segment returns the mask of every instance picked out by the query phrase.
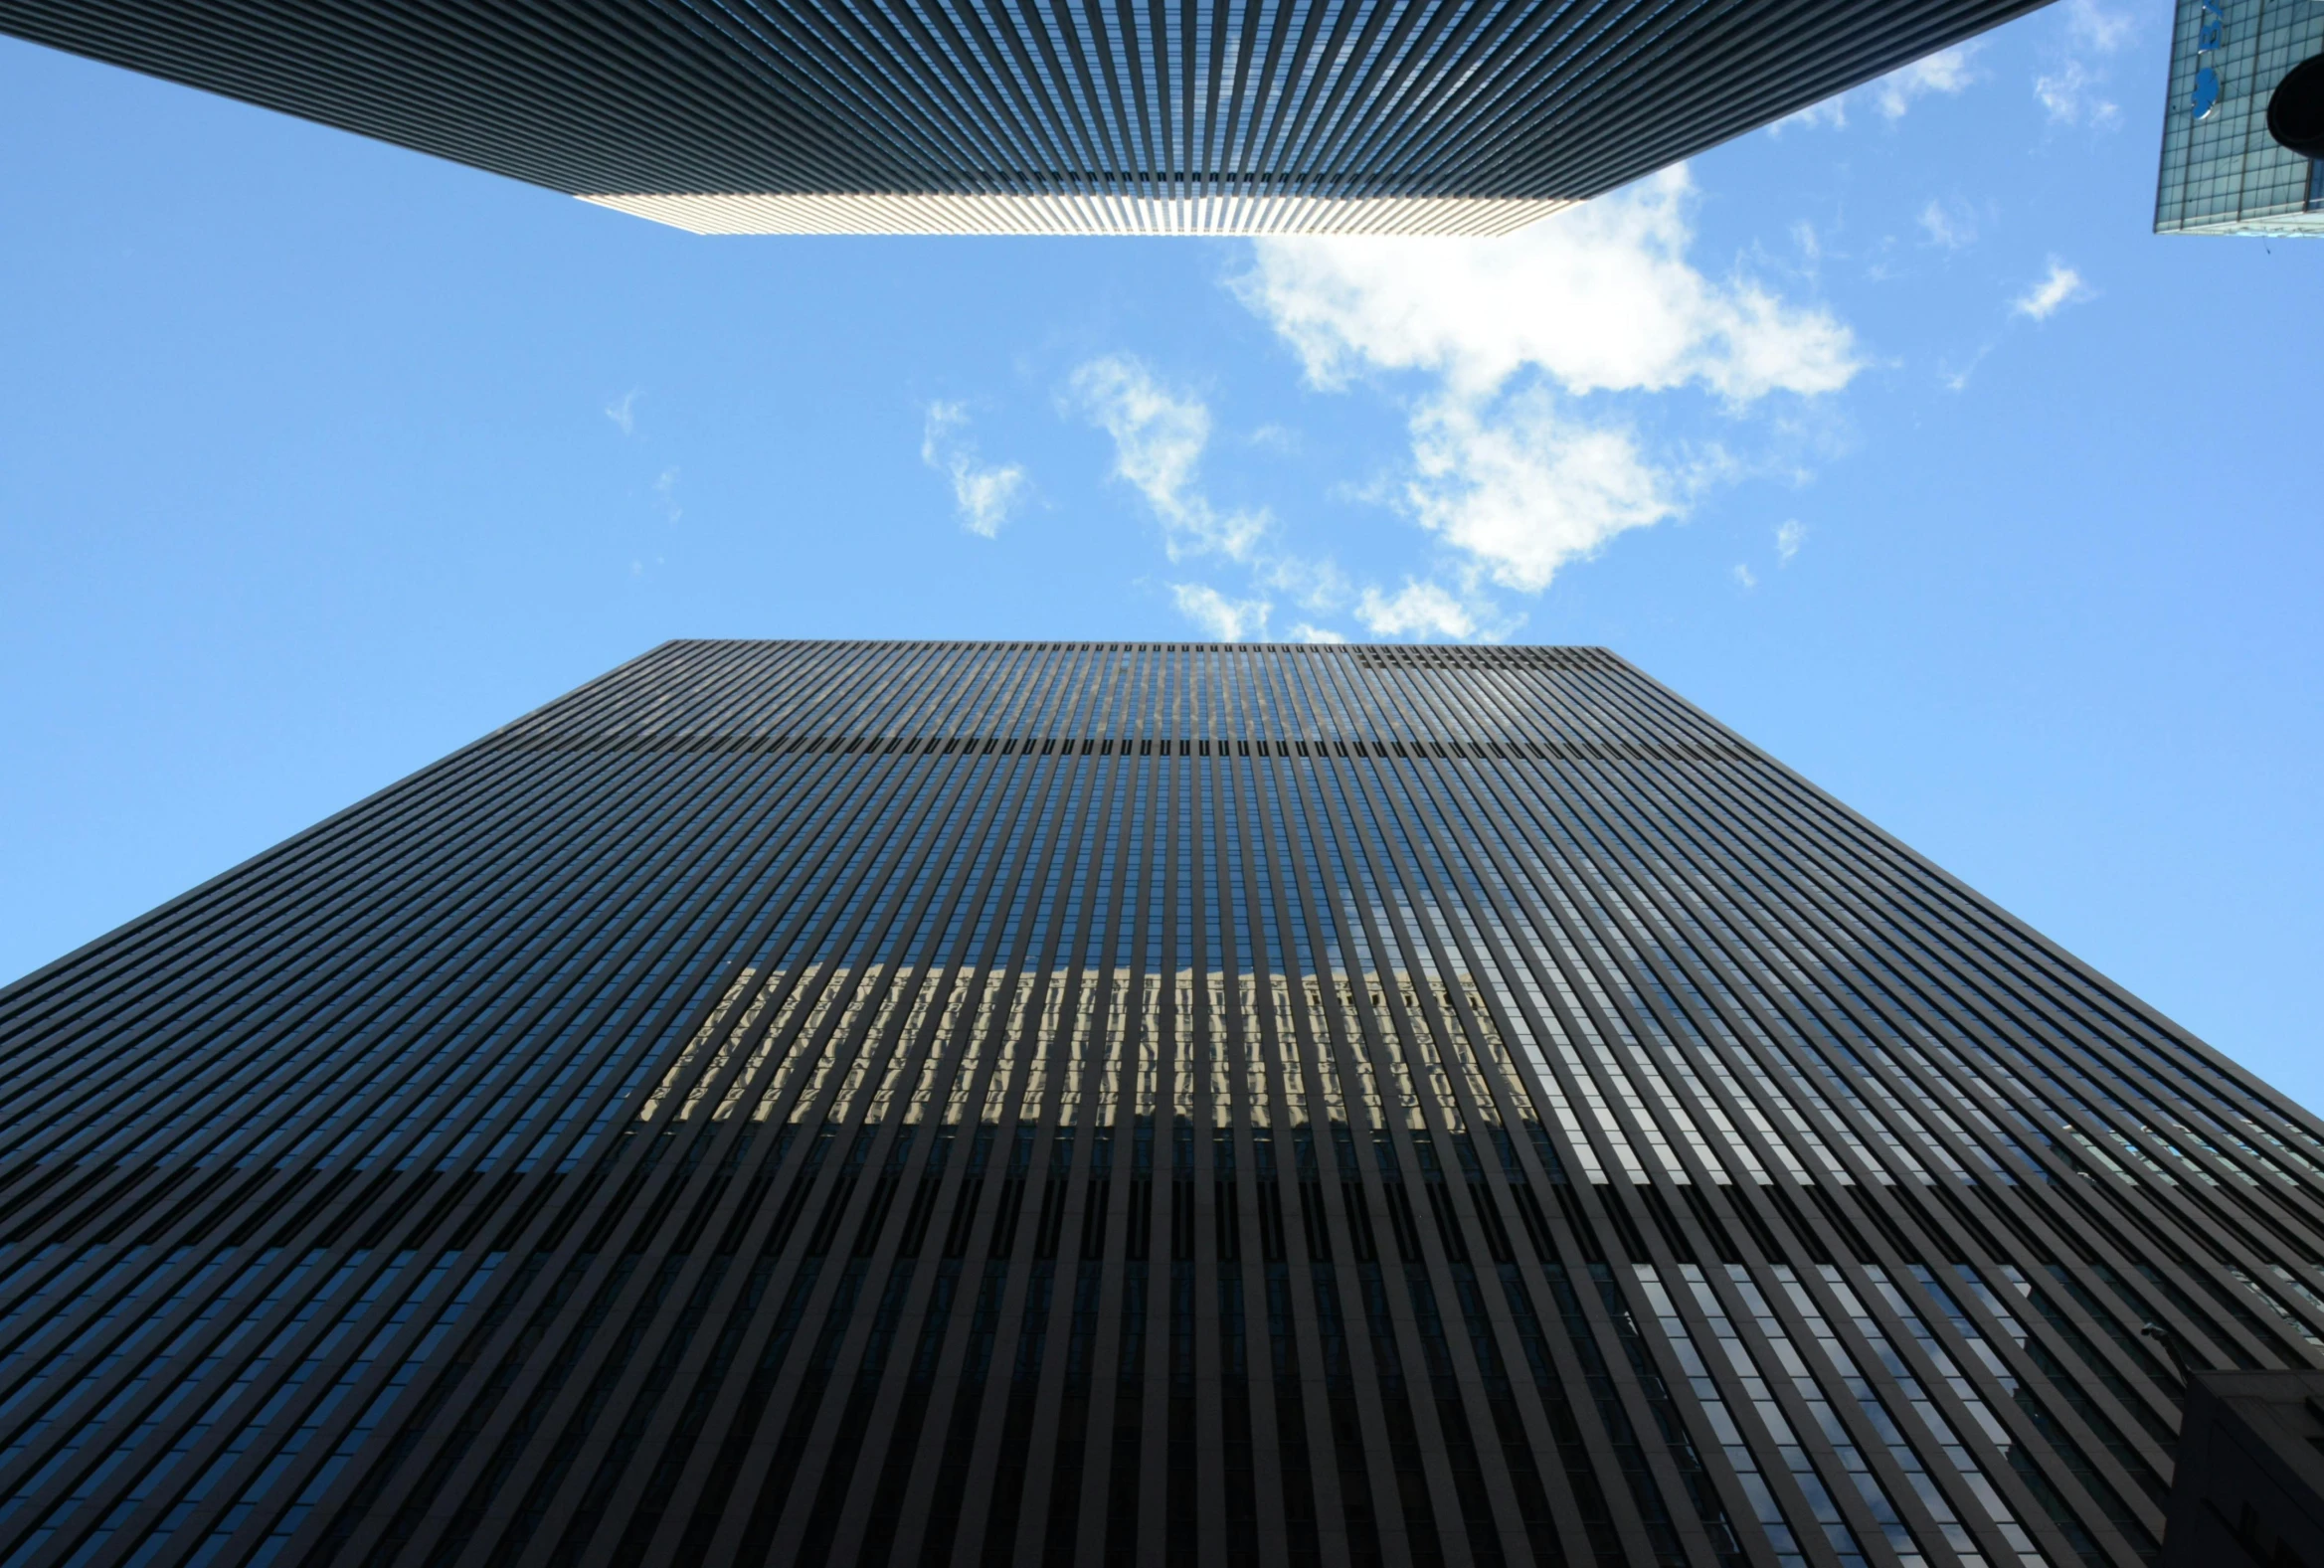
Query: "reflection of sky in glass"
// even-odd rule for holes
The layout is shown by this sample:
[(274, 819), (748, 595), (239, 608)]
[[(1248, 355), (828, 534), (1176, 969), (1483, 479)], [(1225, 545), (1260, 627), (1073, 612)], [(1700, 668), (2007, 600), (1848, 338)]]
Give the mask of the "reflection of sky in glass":
[(2311, 163), (2276, 144), (2264, 126), (2267, 101), (2277, 83), (2299, 61), (2324, 52), (2324, 8), (2309, 0), (2178, 0), (2156, 218), (2156, 231), (2269, 234), (2324, 234), (2324, 164)]

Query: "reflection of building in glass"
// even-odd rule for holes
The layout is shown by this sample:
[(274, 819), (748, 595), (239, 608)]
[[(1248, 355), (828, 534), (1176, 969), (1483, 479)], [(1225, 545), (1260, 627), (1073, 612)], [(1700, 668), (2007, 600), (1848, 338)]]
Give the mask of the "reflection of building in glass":
[(1158, 1568), (1434, 1564), (1557, 1568), (2146, 1568), (2162, 1530), (2182, 1382), (2145, 1323), (2196, 1363), (2300, 1369), (2324, 1360), (2324, 1127), (1618, 659), (1598, 649), (701, 642), (665, 645), (0, 993), (0, 1562), (335, 1568), (1071, 1564)]
[(2032, 9), (2039, 0), (1825, 0), (1794, 6), (1692, 0), (533, 0), (337, 4), (270, 0), (0, 0), (0, 29), (478, 166), (698, 232), (1499, 233), (1606, 191)]
[(2324, 1562), (2324, 1374), (2316, 1371), (2195, 1371), (2183, 1415), (2165, 1550), (2156, 1568), (2209, 1568), (2244, 1561), (2279, 1568)]
[(2324, 0), (2178, 0), (2155, 226), (2157, 232), (2292, 236), (2324, 233), (2324, 163), (2294, 154), (2270, 136), (2266, 122), (2268, 103), (2277, 86), (2296, 65), (2324, 52)]

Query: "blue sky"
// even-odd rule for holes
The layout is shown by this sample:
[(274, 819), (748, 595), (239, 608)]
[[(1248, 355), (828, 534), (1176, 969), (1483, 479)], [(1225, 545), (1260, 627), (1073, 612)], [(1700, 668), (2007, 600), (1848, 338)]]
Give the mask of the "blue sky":
[(2317, 366), (2324, 363), (2324, 246), (2150, 235), (2168, 12), (2157, 0), (2070, 0), (1674, 173), (1497, 244), (700, 239), (440, 162), (0, 39), (0, 977), (25, 971), (666, 636), (1492, 637), (1609, 644), (2311, 1106), (2324, 1107), (2314, 1007), (2320, 917)]

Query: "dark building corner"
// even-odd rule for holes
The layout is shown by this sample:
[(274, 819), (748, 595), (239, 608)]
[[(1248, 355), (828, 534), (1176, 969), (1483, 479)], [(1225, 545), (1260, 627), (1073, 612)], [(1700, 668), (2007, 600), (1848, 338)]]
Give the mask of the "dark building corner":
[(2311, 1568), (2324, 1562), (2324, 1369), (2196, 1373), (2184, 1411), (2166, 1534), (2157, 1568)]

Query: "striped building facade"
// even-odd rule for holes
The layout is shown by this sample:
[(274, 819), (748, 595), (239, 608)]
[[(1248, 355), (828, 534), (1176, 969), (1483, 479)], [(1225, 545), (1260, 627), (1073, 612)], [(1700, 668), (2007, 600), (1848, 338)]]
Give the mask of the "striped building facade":
[(2040, 0), (467, 0), (384, 4), (331, 0), (0, 0), (0, 30), (501, 173), (700, 233), (1501, 234), (1658, 169), (2032, 9)]
[(2186, 1365), (2305, 1367), (2324, 1354), (2324, 1138), (2315, 1120), (1608, 652), (1586, 648), (695, 642), (662, 646), (0, 992), (0, 1564), (214, 1565), (1546, 1565), (1569, 1568), (2141, 1568), (2157, 1552)]

